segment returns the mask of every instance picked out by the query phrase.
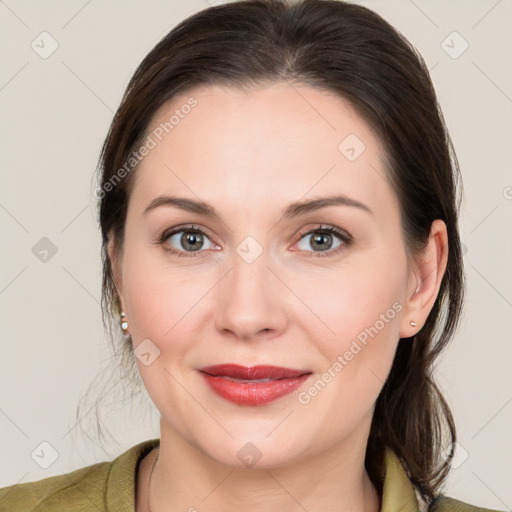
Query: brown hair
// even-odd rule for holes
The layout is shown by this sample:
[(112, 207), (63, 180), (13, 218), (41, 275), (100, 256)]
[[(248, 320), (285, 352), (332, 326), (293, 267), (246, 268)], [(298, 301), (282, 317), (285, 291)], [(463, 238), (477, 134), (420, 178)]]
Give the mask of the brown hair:
[(122, 356), (131, 381), (139, 378), (130, 338), (121, 342), (116, 305), (118, 299), (107, 249), (109, 235), (115, 238), (117, 252), (122, 248), (128, 202), (136, 166), (112, 186), (112, 180), (144, 139), (150, 121), (161, 106), (176, 95), (199, 85), (216, 84), (244, 87), (281, 80), (294, 81), (335, 93), (347, 100), (375, 131), (386, 150), (388, 176), (401, 206), (401, 225), (408, 258), (425, 249), (433, 220), (441, 219), (446, 223), (449, 242), (447, 266), (436, 301), (422, 329), (412, 338), (400, 339), (391, 372), (377, 400), (367, 450), (367, 467), (370, 468), (370, 456), (381, 453), (384, 446), (391, 447), (404, 463), (413, 482), (428, 500), (438, 492), (448, 472), (452, 453), (444, 461), (441, 456), (445, 434), (449, 443), (455, 442), (455, 426), (450, 410), (432, 376), (435, 360), (453, 336), (462, 311), (465, 279), (457, 220), (460, 196), (456, 197), (460, 171), (426, 65), (414, 47), (395, 29), (378, 15), (365, 7), (336, 0), (306, 0), (295, 2), (280, 0), (246, 0), (205, 9), (184, 20), (162, 39), (144, 59), (129, 82), (102, 149), (99, 197), (100, 222), (103, 240), (103, 321)]

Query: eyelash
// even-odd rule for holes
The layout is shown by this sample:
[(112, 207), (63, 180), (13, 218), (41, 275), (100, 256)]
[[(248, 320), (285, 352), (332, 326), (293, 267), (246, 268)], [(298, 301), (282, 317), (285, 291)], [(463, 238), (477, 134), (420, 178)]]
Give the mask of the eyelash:
[[(297, 242), (301, 241), (305, 236), (317, 233), (321, 233), (334, 234), (340, 238), (343, 244), (337, 248), (326, 251), (304, 251), (312, 253), (310, 257), (324, 257), (336, 255), (342, 250), (351, 245), (353, 237), (347, 233), (335, 227), (327, 225), (321, 225), (316, 228), (300, 233)], [(199, 252), (205, 252), (200, 250), (196, 251), (183, 251), (175, 249), (165, 244), (168, 239), (175, 234), (182, 232), (186, 232), (200, 234), (209, 238), (207, 234), (201, 229), (194, 225), (187, 225), (164, 231), (156, 243), (163, 245), (165, 250), (179, 257), (197, 257)]]

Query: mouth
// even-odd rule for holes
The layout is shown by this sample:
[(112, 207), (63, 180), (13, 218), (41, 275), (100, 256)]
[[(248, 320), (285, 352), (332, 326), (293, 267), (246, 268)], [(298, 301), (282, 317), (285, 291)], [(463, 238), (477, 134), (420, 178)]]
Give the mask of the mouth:
[(198, 370), (209, 386), (211, 390), (223, 398), (239, 405), (254, 406), (266, 404), (287, 395), (302, 385), (312, 373), (310, 370), (288, 368), (269, 365), (260, 365), (249, 367), (232, 364), (217, 365), (204, 367)]

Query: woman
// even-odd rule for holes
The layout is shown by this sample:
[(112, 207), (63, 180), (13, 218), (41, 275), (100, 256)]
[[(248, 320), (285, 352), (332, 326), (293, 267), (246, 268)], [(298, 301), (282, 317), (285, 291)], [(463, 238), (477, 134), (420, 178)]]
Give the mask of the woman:
[(117, 312), (125, 350), (131, 354), (150, 397), (161, 414), (159, 438), (139, 444), (115, 459), (59, 476), (1, 489), (0, 502), (4, 510), (95, 510), (151, 512), (182, 510), (468, 511), (481, 509), (444, 496), (440, 491), (449, 469), (456, 437), (451, 412), (432, 378), (433, 364), (456, 330), (463, 305), (464, 275), (458, 227), (458, 166), (425, 64), (409, 43), (378, 15), (363, 7), (336, 1), (310, 0), (295, 2), (250, 0), (205, 9), (176, 26), (144, 59), (129, 84), (102, 149), (99, 200), (104, 262), (103, 295), (106, 318)]

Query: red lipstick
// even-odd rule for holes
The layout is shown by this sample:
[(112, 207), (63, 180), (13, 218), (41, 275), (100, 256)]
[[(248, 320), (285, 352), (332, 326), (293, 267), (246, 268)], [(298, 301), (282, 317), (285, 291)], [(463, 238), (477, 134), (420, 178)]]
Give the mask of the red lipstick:
[(266, 404), (290, 393), (299, 387), (311, 375), (312, 371), (286, 368), (268, 365), (261, 365), (248, 367), (232, 364), (224, 364), (200, 368), (199, 371), (211, 389), (223, 398), (239, 405), (257, 406)]

